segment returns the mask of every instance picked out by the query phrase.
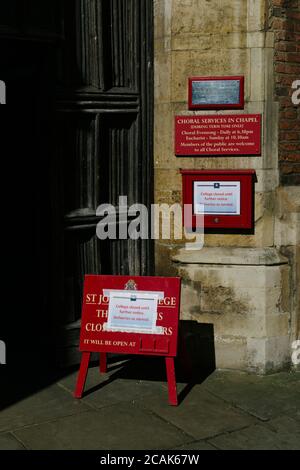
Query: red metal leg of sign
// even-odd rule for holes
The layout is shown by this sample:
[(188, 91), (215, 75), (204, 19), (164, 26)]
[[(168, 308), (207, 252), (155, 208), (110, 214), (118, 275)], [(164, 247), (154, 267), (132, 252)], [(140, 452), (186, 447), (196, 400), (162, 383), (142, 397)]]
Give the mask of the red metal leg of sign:
[(177, 389), (175, 371), (174, 358), (172, 357), (167, 357), (165, 358), (166, 364), (167, 378), (168, 384), (169, 404), (175, 406), (179, 405), (178, 404)]
[(79, 371), (74, 396), (76, 398), (81, 398), (82, 396), (86, 380), (88, 369), (91, 352), (83, 352)]
[(100, 373), (106, 373), (107, 371), (107, 354), (101, 352), (100, 355)]

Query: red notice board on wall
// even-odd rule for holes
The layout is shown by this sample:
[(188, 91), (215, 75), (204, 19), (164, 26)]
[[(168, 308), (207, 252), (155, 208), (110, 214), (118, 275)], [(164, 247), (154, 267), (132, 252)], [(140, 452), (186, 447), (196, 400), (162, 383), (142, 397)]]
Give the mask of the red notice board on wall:
[(181, 156), (197, 157), (220, 156), (261, 155), (261, 114), (233, 114), (231, 115), (185, 115), (175, 116), (175, 156)]
[(254, 225), (254, 184), (256, 180), (256, 175), (255, 170), (181, 170), (183, 189), (183, 204), (188, 204), (192, 205), (192, 217), (184, 220), (184, 224), (187, 229), (195, 229), (197, 226), (197, 216), (204, 214), (204, 229), (237, 229), (242, 230), (253, 229)]

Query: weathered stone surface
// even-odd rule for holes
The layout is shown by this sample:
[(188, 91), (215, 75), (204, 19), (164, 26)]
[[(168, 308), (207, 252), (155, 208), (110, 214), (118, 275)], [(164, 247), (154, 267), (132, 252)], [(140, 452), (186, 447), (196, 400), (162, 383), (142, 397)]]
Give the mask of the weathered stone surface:
[[(160, 190), (160, 189), (155, 191), (156, 204), (160, 205), (163, 204), (173, 205), (175, 203), (181, 204), (181, 192), (178, 190), (170, 190), (172, 189), (166, 190)], [(166, 238), (167, 242), (171, 243), (171, 238)], [(162, 243), (165, 240), (161, 237)]]
[(250, 52), (251, 68), (250, 66), (251, 74), (251, 86), (250, 99), (255, 102), (260, 101), (264, 101), (265, 97), (265, 54), (264, 49), (256, 47), (252, 47)]
[(259, 31), (264, 30), (265, 26), (266, 5), (264, 1), (258, 0), (247, 0), (247, 30), (250, 31)]
[[(29, 415), (34, 409), (35, 419), (11, 433), (0, 433), (0, 449), (10, 450), (27, 449), (71, 450), (96, 449), (107, 451), (117, 449), (175, 449), (181, 452), (185, 450), (211, 450), (215, 448), (239, 448), (252, 449), (263, 445), (269, 448), (296, 449), (299, 444), (300, 411), (300, 374), (284, 372), (266, 376), (257, 376), (239, 372), (215, 371), (209, 375), (204, 362), (199, 374), (194, 374), (195, 385), (186, 387), (186, 383), (177, 383), (180, 401), (178, 407), (169, 407), (166, 382), (160, 382), (160, 376), (165, 377), (163, 359), (120, 360), (116, 356), (114, 362), (110, 361), (109, 373), (102, 375), (101, 389), (96, 389), (100, 378), (98, 366), (90, 369), (87, 385), (89, 393), (81, 401), (90, 403), (84, 412), (69, 415), (61, 415), (61, 401), (65, 406), (64, 393), (68, 402), (74, 387), (76, 374), (72, 373), (60, 380), (59, 386), (51, 387), (51, 415), (45, 422), (45, 414), (39, 403), (45, 399), (45, 390), (41, 390), (22, 403), (22, 413)], [(9, 409), (11, 416), (20, 414), (21, 410), (18, 402)], [(105, 383), (110, 378), (122, 371), (125, 375), (120, 379)], [(151, 380), (137, 382), (137, 378), (150, 375)], [(201, 337), (203, 341), (209, 333), (207, 328)], [(125, 380), (129, 385), (124, 387)], [(143, 361), (147, 361), (146, 368)]]
[[(137, 399), (143, 397), (146, 401), (150, 396), (162, 394), (165, 399), (164, 383), (158, 382), (152, 383), (146, 380), (141, 380), (138, 372), (135, 377), (125, 379), (130, 376), (130, 372), (133, 366), (131, 362), (125, 360), (110, 366), (107, 374), (100, 374), (98, 366), (89, 368), (84, 394), (81, 402), (94, 408), (101, 408), (120, 403), (125, 401), (129, 402), (133, 402)], [(60, 380), (59, 385), (63, 388), (69, 390), (70, 393), (74, 393), (78, 372), (76, 372)], [(151, 375), (147, 378), (151, 380)]]
[(40, 391), (36, 396), (34, 395), (28, 397), (14, 405), (1, 411), (0, 427), (0, 431), (13, 430), (32, 424), (36, 424), (56, 418), (84, 412), (89, 409), (84, 403), (73, 398), (71, 394), (67, 394), (56, 385), (54, 385), (44, 390)]
[(35, 450), (58, 450), (65, 449), (72, 450), (79, 449), (83, 450), (96, 449), (112, 450), (117, 449), (126, 449), (133, 450), (144, 449), (147, 441), (147, 449), (162, 449), (177, 446), (185, 441), (188, 442), (188, 437), (183, 436), (180, 430), (148, 412), (128, 404), (107, 407), (98, 411), (91, 411), (66, 418), (19, 430), (16, 434), (28, 448)]
[(246, 46), (249, 48), (264, 48), (265, 46), (267, 34), (264, 33), (266, 32), (261, 31), (257, 32), (257, 31), (253, 32), (248, 32), (247, 35), (247, 41)]
[(300, 213), (300, 186), (291, 186), (289, 187), (284, 187), (278, 188), (277, 194), (278, 200), (278, 210), (279, 214), (283, 214), (287, 212), (290, 213)]
[(182, 451), (187, 450), (216, 450), (216, 448), (205, 441), (198, 441), (187, 444), (176, 448), (176, 450)]
[(170, 81), (171, 73), (171, 62), (172, 58), (170, 53), (162, 53), (160, 54), (156, 54), (154, 63), (155, 71), (155, 84), (154, 97), (155, 101), (161, 103), (165, 102), (168, 103), (171, 98), (171, 79)]
[(283, 336), (281, 331), (281, 335), (277, 337), (259, 338), (247, 338), (248, 364), (248, 369), (257, 373), (271, 373), (289, 366), (291, 359), (291, 353), (289, 345), (290, 344), (289, 335)]
[(236, 407), (241, 409), (264, 421), (287, 413), (291, 416), (299, 410), (300, 404), (300, 394), (299, 396), (300, 379), (299, 374), (294, 374), (282, 373), (266, 376), (257, 376), (240, 372), (217, 371), (206, 379), (203, 385), (208, 391), (230, 403), (234, 403)]
[(256, 172), (257, 178), (257, 182), (255, 186), (256, 191), (259, 192), (267, 192), (274, 191), (274, 190), (278, 185), (278, 170), (276, 169), (270, 169), (272, 170), (264, 169), (257, 169)]
[(172, 2), (172, 35), (182, 35), (188, 33), (195, 33), (199, 32), (208, 33), (226, 33), (236, 31), (245, 31), (247, 19), (247, 0), (222, 0), (222, 4), (217, 0), (213, 0), (209, 2), (202, 0), (182, 0)]
[(172, 10), (171, 12), (172, 1), (168, 0), (154, 0), (154, 34), (155, 38), (163, 38), (168, 37), (171, 33), (171, 28)]
[(6, 434), (1, 434), (0, 437), (0, 450), (25, 450), (25, 448), (20, 441), (17, 440), (12, 434), (8, 433)]
[[(239, 338), (240, 337), (247, 338), (250, 331), (254, 338), (264, 338), (267, 336), (279, 336), (282, 334), (288, 335), (289, 331), (289, 314), (283, 314), (263, 316), (259, 314), (255, 315), (251, 313), (243, 314), (243, 312), (237, 313), (229, 313), (224, 311), (207, 313), (203, 312), (198, 313), (195, 311), (188, 310), (182, 307), (181, 318), (198, 321), (200, 323), (212, 323), (214, 326), (214, 332), (218, 340), (223, 335), (231, 336), (231, 341), (233, 337)], [(224, 362), (223, 365), (218, 367), (225, 367)]]
[(281, 445), (283, 449), (296, 450), (300, 450), (300, 423), (296, 420), (290, 417), (286, 416), (281, 416), (276, 418), (275, 418), (266, 423), (266, 427), (267, 427), (274, 432), (277, 433), (277, 436), (280, 437)]
[[(278, 102), (275, 102), (273, 92), (275, 84), (274, 83), (274, 50), (270, 48), (266, 48), (264, 52), (265, 56), (265, 61), (264, 65), (265, 71), (265, 100), (263, 115), (263, 149), (264, 149), (262, 157), (263, 163), (263, 167), (267, 169), (272, 168), (278, 171), (278, 133), (279, 125), (278, 127), (279, 111)], [(277, 185), (272, 189), (275, 190)]]
[(172, 111), (172, 108), (170, 104), (165, 104), (157, 103), (155, 106), (154, 133), (154, 166), (158, 168), (165, 168), (167, 169), (173, 166), (174, 155), (173, 151), (174, 147), (173, 143), (174, 133), (174, 119)]
[(265, 426), (266, 425), (259, 424), (251, 426), (246, 429), (217, 437), (208, 442), (222, 450), (296, 450), (300, 450), (300, 426), (294, 423), (289, 422), (289, 425), (295, 429), (294, 433), (289, 432), (288, 434), (272, 430)]
[(157, 168), (155, 171), (155, 188), (159, 189), (162, 188), (165, 190), (171, 190), (175, 188), (179, 188), (181, 184), (181, 176), (180, 172), (176, 169), (163, 169)]
[[(179, 248), (185, 242), (172, 237), (157, 244), (157, 273), (172, 272), (183, 277), (181, 317), (214, 325), (217, 362), (223, 366), (265, 371), (285, 366), (291, 349), (287, 339), (290, 334), (290, 343), (298, 337), (300, 321), (298, 285), (300, 276), (296, 267), (300, 242), (300, 188), (292, 187), (283, 189), (279, 185), (278, 158), (278, 134), (279, 102), (273, 99), (277, 88), (274, 77), (274, 46), (275, 34), (265, 25), (268, 14), (266, 1), (260, 0), (209, 0), (163, 0), (155, 2), (156, 55), (155, 104), (155, 202), (171, 204), (182, 201), (181, 195), (182, 189), (179, 168), (210, 169), (232, 169), (251, 168), (256, 170), (258, 180), (255, 186), (255, 225), (253, 234), (223, 233), (205, 234), (203, 251), (188, 251)], [(258, 113), (262, 115), (262, 152), (260, 157), (236, 157), (178, 158), (174, 156), (174, 115), (221, 115), (230, 114)], [(245, 105), (243, 110), (187, 110), (188, 78), (193, 76), (238, 75), (245, 76)], [(287, 253), (288, 260), (281, 255), (279, 251)], [(172, 253), (173, 264), (166, 258)], [(267, 362), (262, 366), (262, 357)]]
[[(197, 50), (206, 51), (210, 50), (212, 53), (216, 50), (227, 49), (242, 49), (247, 47), (248, 36), (245, 34), (237, 32), (221, 34), (221, 33), (217, 35), (213, 33), (204, 34), (200, 31), (199, 33), (188, 33), (172, 36), (171, 49), (174, 50)], [(261, 37), (256, 43), (253, 37), (252, 43), (253, 45), (248, 47), (258, 47), (264, 40), (264, 34), (261, 32)]]
[(300, 187), (293, 186), (289, 187), (283, 188), (278, 188), (277, 192), (276, 207), (275, 236), (275, 243), (279, 245), (287, 246), (289, 245), (300, 246)]
[[(236, 429), (241, 429), (246, 426), (251, 424), (253, 421), (252, 417), (235, 409), (229, 405), (228, 406), (215, 397), (203, 390), (200, 385), (196, 385), (178, 408), (170, 407), (167, 402), (159, 400), (148, 400), (147, 407), (160, 416), (168, 422), (183, 430), (186, 434), (195, 438), (195, 440), (205, 439), (216, 434)], [(202, 406), (198, 407), (198, 402), (202, 402)]]
[(215, 345), (216, 363), (218, 368), (223, 369), (230, 369), (243, 370), (247, 369), (247, 346), (245, 338), (234, 336), (228, 336), (225, 335), (221, 336), (216, 336), (215, 341)]
[(266, 33), (266, 37), (265, 46), (267, 48), (273, 48), (274, 46), (274, 36), (275, 36), (273, 31), (270, 31)]
[(224, 266), (220, 268), (212, 266), (206, 266), (196, 270), (192, 267), (185, 265), (183, 269), (179, 268), (179, 274), (186, 279), (195, 279), (191, 282), (183, 281), (187, 288), (199, 291), (194, 309), (190, 300), (190, 302), (184, 306), (186, 310), (189, 305), (192, 309), (192, 313), (199, 314), (211, 313), (221, 315), (226, 314), (243, 315), (264, 313), (264, 315), (277, 313), (281, 312), (280, 306), (281, 296), (281, 287), (269, 287), (269, 295), (266, 295), (267, 282), (265, 282), (266, 277), (266, 273), (262, 276), (257, 276), (262, 278), (262, 286), (257, 286), (258, 281), (255, 279), (255, 273), (260, 270), (248, 267), (249, 280), (253, 279), (256, 285), (249, 287), (243, 285), (243, 281), (245, 273), (241, 274), (241, 279), (237, 278), (241, 270)]
[(182, 249), (173, 254), (174, 265), (182, 279), (182, 292), (181, 319), (195, 320), (201, 323), (213, 324), (214, 328), (217, 367), (254, 370), (261, 373), (277, 370), (287, 365), (290, 361), (290, 349), (288, 340), (290, 316), (288, 312), (289, 308), (289, 294), (288, 283), (290, 272), (286, 258), (273, 248), (258, 250), (219, 248), (205, 248), (194, 252)]
[(275, 221), (275, 240), (285, 247), (290, 245), (295, 246), (299, 245), (300, 221), (300, 213), (294, 212), (289, 214), (287, 213)]
[(246, 74), (249, 68), (250, 54), (246, 49), (231, 49), (218, 51), (214, 49), (214, 53), (203, 51), (173, 51), (172, 69), (171, 100), (177, 102), (187, 102), (187, 77), (194, 76), (206, 76), (209, 69), (211, 75), (241, 75)]
[(205, 247), (201, 250), (197, 251), (190, 251), (183, 249), (177, 250), (172, 257), (172, 260), (181, 263), (195, 264), (228, 265), (240, 265), (241, 270), (244, 264), (253, 266), (257, 265), (268, 266), (280, 264), (287, 264), (289, 261), (274, 248), (266, 248), (260, 249), (232, 247), (233, 248), (225, 247), (215, 247), (213, 248)]
[(162, 276), (177, 275), (177, 271), (173, 264), (172, 265), (170, 253), (172, 249), (169, 244), (164, 244), (157, 241), (155, 244), (155, 271), (157, 275)]

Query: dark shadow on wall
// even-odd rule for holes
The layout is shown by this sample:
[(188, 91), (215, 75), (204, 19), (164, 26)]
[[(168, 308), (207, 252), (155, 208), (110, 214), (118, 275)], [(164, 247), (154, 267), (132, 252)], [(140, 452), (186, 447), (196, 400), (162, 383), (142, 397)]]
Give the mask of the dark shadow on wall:
[(187, 352), (191, 360), (191, 364), (194, 375), (201, 374), (205, 371), (208, 373), (212, 373), (216, 368), (215, 361), (214, 332), (213, 324), (198, 323), (197, 321), (180, 320), (180, 325), (185, 344), (186, 344)]

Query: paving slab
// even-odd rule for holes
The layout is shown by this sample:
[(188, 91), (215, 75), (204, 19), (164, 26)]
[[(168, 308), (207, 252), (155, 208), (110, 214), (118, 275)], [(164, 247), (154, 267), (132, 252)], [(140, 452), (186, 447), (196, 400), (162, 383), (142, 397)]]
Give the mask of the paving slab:
[(288, 423), (285, 419), (274, 422), (267, 426), (264, 424), (253, 425), (243, 430), (221, 435), (209, 441), (209, 443), (222, 450), (300, 450), (300, 445), (299, 430), (295, 432), (295, 423)]
[(149, 399), (153, 399), (155, 400), (161, 398), (168, 402), (168, 392), (166, 387), (162, 382), (139, 381), (121, 379), (117, 379), (112, 382), (106, 381), (94, 389), (87, 389), (87, 393), (84, 398), (84, 402), (92, 406), (99, 408), (126, 401), (130, 403), (134, 403), (139, 400), (143, 400), (146, 404)]
[[(257, 383), (261, 383), (264, 385), (272, 384), (272, 385), (288, 387), (293, 384), (296, 385), (294, 386), (300, 385), (300, 372), (292, 371), (288, 372), (281, 372), (273, 374), (262, 376), (261, 375), (255, 376), (251, 376), (253, 381)], [(244, 374), (248, 376), (250, 375), (248, 374)]]
[(288, 416), (280, 416), (268, 422), (264, 425), (276, 433), (280, 438), (281, 448), (284, 449), (296, 450), (300, 450), (300, 422)]
[(299, 421), (300, 421), (300, 408), (296, 410), (291, 409), (293, 410), (289, 410), (284, 414), (287, 416), (291, 417), (296, 420)]
[(184, 446), (176, 447), (174, 450), (184, 451), (189, 450), (218, 450), (214, 446), (210, 444), (205, 441), (197, 441), (187, 444), (182, 445)]
[(0, 450), (25, 450), (26, 448), (10, 433), (6, 433), (4, 434), (0, 434)]
[[(142, 370), (148, 363), (141, 362), (136, 364), (131, 362), (127, 367), (122, 363), (113, 365), (107, 374), (100, 375), (98, 365), (90, 368), (84, 398), (80, 400), (73, 399), (73, 395), (78, 370), (59, 380), (59, 385), (52, 385), (18, 402), (0, 413), (0, 449), (97, 449), (101, 450), (134, 449), (214, 450), (221, 449), (299, 449), (300, 437), (300, 386), (299, 373), (282, 373), (264, 377), (228, 371), (216, 371), (202, 383), (188, 389), (184, 383), (177, 383), (183, 399), (177, 408), (168, 405), (167, 383), (164, 379), (163, 367), (159, 374), (148, 369)], [(145, 380), (152, 374), (153, 380)]]
[(129, 450), (150, 449), (168, 449), (181, 445), (190, 440), (187, 436), (175, 427), (168, 423), (163, 421), (150, 413), (137, 408), (129, 404), (119, 404), (107, 408), (103, 408), (98, 411), (91, 411), (45, 423), (21, 429), (16, 432), (16, 436), (30, 449), (37, 450), (71, 449), (88, 450), (92, 449), (109, 450), (125, 449)]
[[(99, 367), (92, 367), (89, 370), (85, 387), (85, 391), (81, 401), (94, 407), (100, 408), (127, 401), (133, 403), (137, 400), (141, 399), (145, 400), (162, 396), (166, 401), (168, 400), (167, 383), (158, 381), (150, 381), (131, 379), (123, 379), (118, 372), (121, 369), (113, 369), (106, 374), (99, 374)], [(59, 381), (59, 385), (73, 394), (75, 387), (77, 377), (77, 373), (73, 373)]]
[[(118, 363), (113, 365), (111, 369), (105, 374), (99, 372), (99, 367), (94, 365), (89, 368), (86, 381), (85, 387), (85, 391), (94, 387), (102, 383), (107, 381), (112, 375), (117, 375), (118, 371), (122, 368), (122, 364)], [(79, 368), (63, 377), (57, 383), (69, 391), (72, 395), (74, 392), (76, 383), (78, 375)]]
[(90, 407), (82, 402), (73, 398), (70, 394), (59, 387), (59, 386), (55, 384), (28, 397), (1, 411), (0, 416), (0, 432), (13, 430), (32, 424), (40, 423), (48, 420), (83, 412), (90, 409)]
[(235, 409), (231, 405), (212, 395), (208, 391), (204, 390), (201, 385), (196, 385), (185, 398), (178, 407), (169, 406), (166, 400), (162, 400), (162, 396), (155, 400), (151, 399), (146, 402), (138, 401), (137, 404), (151, 410), (157, 415), (178, 427), (191, 436), (196, 440), (205, 439), (227, 431), (231, 431), (248, 426), (256, 422), (256, 419), (240, 410)]
[(276, 377), (272, 376), (267, 377), (250, 375), (245, 373), (233, 372), (217, 371), (205, 380), (202, 384), (204, 388), (220, 398), (230, 403), (234, 403), (237, 407), (257, 417), (262, 420), (268, 420), (274, 417), (289, 411), (294, 412), (300, 409), (300, 396), (299, 389), (300, 383), (298, 376), (286, 373)]

